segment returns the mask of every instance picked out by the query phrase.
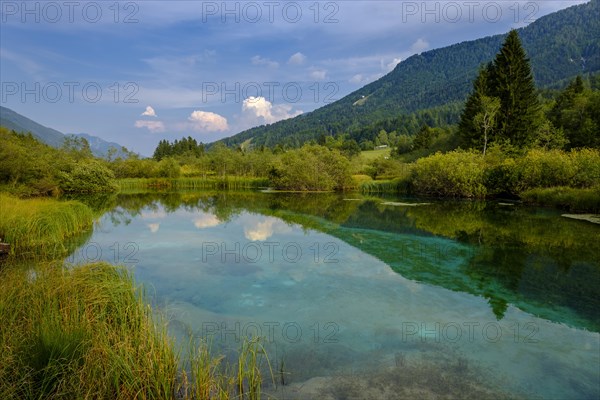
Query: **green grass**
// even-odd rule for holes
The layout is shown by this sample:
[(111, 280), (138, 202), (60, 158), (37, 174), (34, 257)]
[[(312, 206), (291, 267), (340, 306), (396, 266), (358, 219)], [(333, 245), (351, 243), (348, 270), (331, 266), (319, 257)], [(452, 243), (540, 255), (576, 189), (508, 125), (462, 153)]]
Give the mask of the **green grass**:
[(166, 324), (148, 305), (143, 290), (136, 286), (131, 275), (126, 269), (105, 263), (95, 263), (68, 269), (56, 264), (38, 265), (33, 270), (9, 265), (0, 272), (0, 399), (88, 398), (95, 399), (231, 399), (235, 398), (260, 399), (265, 363), (270, 372), (270, 365), (258, 338), (246, 341), (239, 353), (239, 360), (234, 367), (225, 364), (222, 358), (213, 358), (204, 344), (192, 344), (189, 358), (182, 362), (173, 340), (167, 333)]
[(400, 194), (405, 194), (410, 193), (410, 180), (406, 178), (397, 178), (399, 179), (387, 180), (383, 180), (365, 181), (361, 183), (359, 187), (359, 191), (364, 194), (377, 194), (381, 193)]
[(576, 211), (600, 213), (600, 185), (599, 187), (588, 189), (581, 189), (566, 187), (538, 188), (528, 190), (519, 194), (522, 199), (526, 203), (537, 205), (554, 207), (571, 211)]
[(0, 193), (0, 238), (11, 245), (11, 255), (22, 257), (34, 256), (39, 257), (55, 257), (67, 254), (70, 249), (68, 239), (91, 228), (93, 221), (92, 211), (82, 203), (75, 201), (61, 201), (46, 198), (22, 200), (5, 194)]
[(16, 260), (22, 258), (55, 258), (66, 255), (70, 249), (65, 240), (92, 227), (92, 210), (78, 201), (60, 201), (53, 199), (35, 199), (23, 200), (0, 193), (0, 228), (3, 240), (11, 244), (11, 255), (0, 267), (0, 399), (207, 399), (260, 398), (266, 356), (258, 339), (245, 342), (240, 352), (237, 366), (231, 367), (219, 358), (213, 358), (203, 343), (193, 343), (188, 360), (182, 360), (172, 338), (168, 337), (165, 321), (150, 308), (143, 290), (136, 286), (131, 275), (126, 269), (105, 263), (97, 263), (75, 267), (65, 267), (62, 261), (19, 265)]
[(269, 182), (267, 178), (260, 178), (238, 177), (232, 176), (232, 177), (180, 178), (168, 179), (170, 178), (135, 178), (118, 180), (117, 183), (121, 190), (148, 188), (157, 189), (224, 189), (228, 190), (251, 189), (255, 189), (268, 186)]
[(389, 148), (374, 150), (370, 150), (362, 151), (360, 154), (361, 159), (362, 157), (363, 162), (367, 163), (372, 161), (375, 159), (383, 157), (390, 157), (391, 153), (391, 147), (387, 147)]

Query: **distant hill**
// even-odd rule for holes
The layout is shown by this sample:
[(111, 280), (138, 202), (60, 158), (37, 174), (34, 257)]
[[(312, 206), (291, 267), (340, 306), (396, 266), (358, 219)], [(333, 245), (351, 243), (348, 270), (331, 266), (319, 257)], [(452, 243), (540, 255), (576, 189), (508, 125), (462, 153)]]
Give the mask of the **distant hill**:
[[(387, 119), (396, 118), (400, 115), (430, 109), (451, 111), (452, 115), (446, 115), (446, 119), (456, 118), (467, 95), (470, 91), (479, 66), (492, 60), (500, 48), (506, 35), (496, 35), (476, 40), (465, 42), (415, 55), (398, 64), (393, 71), (376, 81), (333, 103), (306, 114), (269, 125), (253, 128), (221, 141), (234, 147), (248, 140), (254, 145), (289, 144), (295, 146), (324, 135), (350, 133), (356, 140), (364, 138), (364, 132), (360, 134), (361, 129)], [(543, 17), (524, 28), (519, 29), (519, 34), (530, 59), (537, 85), (544, 86), (582, 74), (600, 71), (600, 0), (593, 0), (588, 3), (568, 8)]]
[(56, 130), (44, 126), (10, 109), (0, 106), (0, 125), (17, 132), (30, 132), (44, 143), (54, 147), (59, 147), (62, 145), (64, 138), (64, 134)]
[[(44, 126), (8, 108), (0, 106), (0, 125), (17, 132), (24, 133), (30, 132), (41, 141), (53, 147), (58, 148), (62, 146), (65, 136), (64, 134), (56, 130)], [(113, 147), (117, 150), (116, 156), (125, 156), (121, 149), (122, 147), (119, 143), (108, 142), (98, 137), (83, 133), (78, 134), (73, 134), (70, 136), (82, 137), (86, 139), (90, 145), (93, 154), (98, 157), (106, 157), (110, 148)]]

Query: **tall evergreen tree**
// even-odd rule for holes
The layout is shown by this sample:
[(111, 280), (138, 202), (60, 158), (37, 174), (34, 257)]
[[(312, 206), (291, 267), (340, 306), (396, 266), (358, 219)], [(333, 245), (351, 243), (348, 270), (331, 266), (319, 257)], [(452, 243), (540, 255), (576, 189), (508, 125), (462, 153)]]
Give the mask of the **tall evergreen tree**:
[(511, 30), (508, 35), (500, 51), (497, 55), (490, 71), (489, 81), (490, 95), (499, 98), (501, 106), (497, 118), (497, 137), (510, 140), (511, 144), (520, 147), (528, 146), (534, 140), (534, 136), (541, 122), (541, 110), (530, 65), (516, 30)]
[(492, 67), (491, 63), (486, 66), (481, 67), (478, 75), (473, 84), (473, 90), (466, 101), (465, 106), (460, 118), (459, 127), (459, 133), (465, 146), (470, 147), (477, 147), (481, 142), (481, 132), (474, 122), (475, 117), (482, 111), (482, 98), (489, 95), (490, 90), (489, 85), (489, 77)]

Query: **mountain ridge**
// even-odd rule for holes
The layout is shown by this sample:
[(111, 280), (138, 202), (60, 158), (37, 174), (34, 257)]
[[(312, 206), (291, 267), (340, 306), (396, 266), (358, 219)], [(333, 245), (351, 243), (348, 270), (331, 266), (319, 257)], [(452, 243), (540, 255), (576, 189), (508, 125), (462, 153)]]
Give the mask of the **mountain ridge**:
[(115, 148), (117, 152), (114, 156), (126, 156), (120, 144), (113, 142), (109, 142), (96, 136), (85, 133), (73, 134), (65, 134), (59, 131), (45, 126), (6, 107), (0, 106), (0, 125), (20, 133), (25, 133), (30, 132), (41, 141), (53, 147), (57, 148), (61, 147), (66, 137), (84, 137), (88, 142), (93, 155), (98, 157), (107, 158), (109, 148)]
[[(285, 144), (296, 146), (322, 135), (332, 135), (349, 132), (385, 119), (464, 101), (480, 66), (492, 60), (506, 37), (506, 33), (463, 42), (413, 55), (396, 66), (394, 70), (383, 77), (353, 92), (337, 101), (297, 117), (250, 129), (219, 141), (231, 146), (237, 146), (250, 139), (254, 145), (266, 145)], [(600, 70), (600, 20), (592, 16), (600, 14), (600, 0), (591, 0), (590, 2), (575, 6), (544, 16), (527, 26), (517, 30), (530, 59), (537, 85), (542, 86), (583, 74)]]

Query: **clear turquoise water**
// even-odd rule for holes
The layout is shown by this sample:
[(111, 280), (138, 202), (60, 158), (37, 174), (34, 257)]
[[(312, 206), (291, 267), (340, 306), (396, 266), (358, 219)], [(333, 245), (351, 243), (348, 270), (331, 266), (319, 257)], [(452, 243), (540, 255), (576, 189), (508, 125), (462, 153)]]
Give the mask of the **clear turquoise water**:
[[(296, 389), (317, 376), (332, 380), (341, 376), (372, 376), (414, 363), (433, 366), (426, 374), (451, 374), (452, 379), (470, 379), (482, 385), (524, 398), (570, 399), (599, 399), (600, 333), (600, 257), (598, 247), (600, 226), (564, 218), (555, 212), (495, 204), (436, 202), (421, 206), (386, 205), (389, 199), (362, 199), (358, 196), (310, 195), (251, 193), (175, 193), (120, 196), (97, 223), (92, 238), (69, 259), (76, 262), (101, 259), (129, 266), (152, 295), (154, 303), (169, 315), (171, 332), (185, 344), (189, 334), (211, 341), (214, 351), (227, 354), (240, 346), (244, 336), (261, 335), (275, 366), (285, 361), (286, 383)], [(346, 396), (331, 390), (328, 395), (338, 398)], [(416, 369), (404, 368), (405, 375), (415, 373)]]

